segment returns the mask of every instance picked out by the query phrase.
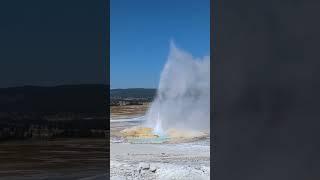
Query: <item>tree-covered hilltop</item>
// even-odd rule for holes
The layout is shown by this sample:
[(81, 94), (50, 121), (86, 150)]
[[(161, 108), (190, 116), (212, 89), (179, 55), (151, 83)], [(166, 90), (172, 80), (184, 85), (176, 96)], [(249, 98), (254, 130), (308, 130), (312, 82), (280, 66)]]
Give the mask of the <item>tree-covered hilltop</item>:
[(156, 89), (148, 88), (129, 88), (127, 89), (111, 89), (110, 92), (110, 98), (113, 99), (121, 99), (130, 98), (147, 99), (152, 99), (155, 97), (156, 93)]
[(101, 113), (106, 111), (107, 105), (107, 99), (109, 95), (109, 85), (96, 85), (86, 84), (84, 85), (67, 85), (50, 87), (30, 86), (17, 87), (5, 88), (0, 88), (0, 112), (26, 112), (53, 113), (61, 113), (65, 112), (80, 113)]

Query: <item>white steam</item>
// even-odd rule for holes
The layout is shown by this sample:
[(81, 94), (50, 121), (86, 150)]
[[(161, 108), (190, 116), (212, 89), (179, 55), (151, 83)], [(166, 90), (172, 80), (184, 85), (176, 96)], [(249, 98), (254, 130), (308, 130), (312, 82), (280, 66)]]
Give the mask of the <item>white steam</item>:
[(170, 52), (165, 66), (161, 74), (157, 96), (151, 106), (147, 114), (147, 126), (154, 128), (155, 134), (163, 134), (167, 129), (172, 128), (196, 130), (209, 130), (210, 124), (210, 59), (208, 55), (202, 58), (195, 58), (190, 54), (182, 50), (177, 48), (172, 41), (170, 44)]

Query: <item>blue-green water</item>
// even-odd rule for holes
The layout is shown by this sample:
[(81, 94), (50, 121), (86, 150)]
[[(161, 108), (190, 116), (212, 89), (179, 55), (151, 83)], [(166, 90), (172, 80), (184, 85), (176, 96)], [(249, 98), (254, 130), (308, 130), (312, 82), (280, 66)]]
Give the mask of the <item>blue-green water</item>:
[(168, 141), (169, 141), (170, 138), (167, 136), (160, 136), (156, 138), (127, 138), (128, 142), (132, 143), (141, 144), (148, 144), (146, 143), (151, 144), (164, 143)]

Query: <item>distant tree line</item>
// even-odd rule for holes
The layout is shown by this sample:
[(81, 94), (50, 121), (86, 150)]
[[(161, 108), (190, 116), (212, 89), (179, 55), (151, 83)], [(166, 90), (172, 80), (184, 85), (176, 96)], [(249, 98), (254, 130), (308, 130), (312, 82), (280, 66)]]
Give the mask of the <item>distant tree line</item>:
[(79, 117), (78, 115), (74, 116), (61, 116), (55, 119), (33, 114), (31, 115), (17, 116), (20, 118), (16, 118), (17, 115), (10, 117), (6, 116), (0, 118), (0, 140), (21, 139), (43, 139), (66, 138), (77, 138), (84, 137), (88, 138), (93, 137), (97, 137), (104, 138), (108, 136), (108, 130), (109, 124), (106, 117)]
[(135, 99), (133, 98), (146, 99), (153, 99), (156, 95), (156, 89), (152, 89), (138, 88), (130, 88), (128, 89), (111, 89), (110, 92), (110, 98), (113, 99), (117, 98), (118, 99), (123, 99), (128, 98)]
[(109, 105), (112, 106), (135, 105), (142, 105), (146, 102), (152, 102), (156, 95), (156, 89), (133, 88), (130, 89), (114, 89), (110, 90), (110, 100)]

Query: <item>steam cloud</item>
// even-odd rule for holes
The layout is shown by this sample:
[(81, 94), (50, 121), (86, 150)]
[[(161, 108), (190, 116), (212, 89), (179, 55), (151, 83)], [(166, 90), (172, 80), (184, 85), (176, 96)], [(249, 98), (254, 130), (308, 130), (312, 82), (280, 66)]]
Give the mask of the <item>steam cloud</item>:
[(190, 54), (176, 47), (172, 40), (170, 43), (170, 50), (168, 59), (161, 74), (157, 95), (146, 115), (147, 119), (147, 126), (154, 128), (155, 132), (159, 134), (163, 133), (169, 128), (173, 128), (189, 130), (205, 130), (209, 131), (210, 123), (210, 59), (208, 55), (202, 58), (195, 58)]

